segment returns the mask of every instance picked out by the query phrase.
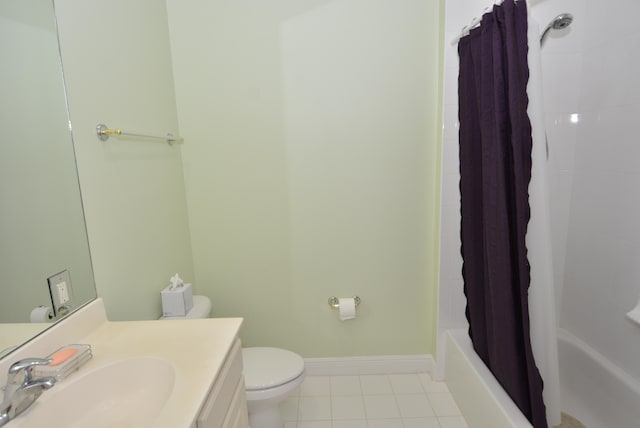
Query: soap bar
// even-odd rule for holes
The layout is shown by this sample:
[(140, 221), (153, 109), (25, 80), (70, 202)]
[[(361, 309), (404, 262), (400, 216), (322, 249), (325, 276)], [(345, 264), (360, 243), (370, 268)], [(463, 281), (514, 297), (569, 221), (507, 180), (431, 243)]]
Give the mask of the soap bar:
[(72, 373), (76, 371), (79, 367), (92, 358), (91, 346), (86, 344), (73, 344), (62, 347), (46, 357), (52, 360), (50, 364), (34, 367), (34, 376), (42, 377), (45, 376), (54, 376), (58, 381), (62, 380)]
[(67, 347), (69, 348), (64, 348), (57, 351), (49, 357), (53, 361), (48, 366), (57, 366), (63, 363), (78, 353), (78, 349), (74, 347)]

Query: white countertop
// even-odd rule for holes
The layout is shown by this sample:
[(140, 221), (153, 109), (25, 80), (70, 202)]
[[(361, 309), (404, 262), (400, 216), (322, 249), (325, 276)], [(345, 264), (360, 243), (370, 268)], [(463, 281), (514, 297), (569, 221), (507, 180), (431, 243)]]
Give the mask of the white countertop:
[(47, 328), (52, 326), (52, 324), (46, 323), (0, 323), (0, 357), (4, 356), (5, 351), (9, 351), (27, 341), (33, 337), (39, 334)]
[(164, 321), (108, 322), (81, 342), (91, 344), (94, 357), (75, 374), (81, 376), (81, 372), (125, 358), (149, 356), (161, 358), (172, 363), (176, 371), (175, 381), (173, 391), (157, 420), (149, 425), (155, 428), (188, 428), (193, 424), (213, 382), (216, 378), (237, 335), (242, 322), (242, 318), (221, 318), (217, 319), (204, 319)]
[[(163, 359), (171, 363), (175, 370), (175, 380), (172, 392), (157, 419), (148, 424), (156, 428), (188, 428), (192, 426), (209, 391), (239, 331), (242, 322), (242, 318), (191, 319), (164, 321), (111, 322), (105, 319), (103, 302), (99, 299), (86, 307), (0, 361), (0, 382), (4, 384), (9, 364), (19, 359), (29, 357), (42, 357), (67, 344), (74, 343), (86, 343), (92, 346), (93, 358), (62, 382), (73, 382), (74, 378), (95, 369), (125, 359), (139, 357), (154, 357)], [(48, 394), (55, 394), (56, 386), (43, 394), (39, 400), (46, 400)]]

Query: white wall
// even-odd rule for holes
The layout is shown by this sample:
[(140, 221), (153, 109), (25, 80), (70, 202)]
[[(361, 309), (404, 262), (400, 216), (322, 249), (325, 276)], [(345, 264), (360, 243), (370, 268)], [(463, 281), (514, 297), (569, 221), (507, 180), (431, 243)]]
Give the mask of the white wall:
[[(546, 122), (550, 155), (549, 159), (554, 268), (561, 326), (569, 330), (638, 379), (640, 374), (637, 358), (640, 354), (639, 327), (625, 318), (625, 313), (634, 306), (640, 294), (640, 230), (635, 222), (640, 216), (640, 200), (635, 196), (640, 182), (640, 151), (632, 125), (638, 116), (640, 87), (637, 83), (640, 61), (635, 53), (640, 37), (640, 33), (633, 21), (640, 11), (640, 4), (632, 0), (605, 2), (594, 0), (529, 1), (533, 16), (542, 28), (559, 13), (571, 12), (576, 18), (569, 30), (551, 33), (542, 52)], [(457, 144), (457, 53), (447, 42), (489, 4), (478, 0), (462, 1), (447, 1), (445, 46), (446, 50), (442, 228), (440, 300), (440, 329), (466, 326), (460, 271), (459, 240), (459, 206)]]
[(457, 45), (452, 46), (450, 42), (457, 36), (462, 27), (470, 23), (474, 16), (482, 11), (487, 5), (478, 0), (451, 1), (445, 3), (444, 75), (442, 158), (441, 225), (440, 254), (440, 273), (438, 299), (439, 311), (437, 360), (439, 364), (438, 375), (444, 376), (444, 363), (445, 337), (444, 332), (448, 329), (467, 328), (468, 323), (465, 317), (466, 299), (463, 292), (462, 261), (460, 250), (460, 214), (458, 128), (458, 95), (457, 91), (458, 63)]
[[(437, 246), (440, 9), (437, 2), (376, 0), (314, 0), (277, 2), (169, 0), (168, 5), (180, 126), (189, 143), (184, 148), (187, 194), (198, 287), (212, 298), (216, 316), (244, 316), (243, 339), (246, 345), (269, 345), (290, 348), (307, 357), (427, 353), (433, 352), (436, 310)], [(359, 295), (363, 300), (356, 320), (340, 323), (337, 312), (326, 304), (330, 295), (343, 296)]]
[[(632, 309), (640, 296), (640, 229), (637, 221), (640, 216), (640, 200), (637, 195), (640, 184), (640, 147), (638, 143), (636, 122), (640, 112), (640, 88), (637, 77), (640, 73), (640, 59), (636, 53), (640, 42), (640, 32), (634, 18), (640, 15), (640, 3), (630, 0), (618, 0), (607, 2), (589, 0), (584, 7), (583, 31), (575, 33), (582, 37), (581, 80), (574, 160), (574, 167), (562, 305), (560, 324), (585, 341), (639, 381), (640, 327), (625, 318), (625, 313)], [(578, 11), (581, 2), (576, 2)]]
[(154, 319), (161, 315), (160, 292), (174, 273), (180, 272), (186, 280), (193, 280), (193, 271), (184, 186), (181, 147), (151, 142), (112, 138), (106, 142), (99, 141), (95, 133), (96, 124), (102, 123), (128, 131), (163, 135), (168, 132), (179, 134), (174, 92), (165, 3), (153, 0), (130, 1), (122, 0), (55, 0), (71, 120), (84, 207), (98, 293), (105, 301), (110, 319)]

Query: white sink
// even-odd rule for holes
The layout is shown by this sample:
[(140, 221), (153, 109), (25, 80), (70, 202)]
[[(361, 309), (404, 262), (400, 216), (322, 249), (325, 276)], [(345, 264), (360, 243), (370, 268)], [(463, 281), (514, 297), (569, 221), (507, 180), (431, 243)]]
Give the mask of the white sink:
[(160, 358), (148, 357), (136, 357), (118, 361), (105, 366), (90, 369), (81, 367), (78, 372), (58, 383), (51, 389), (47, 391), (24, 413), (16, 418), (8, 426), (12, 428), (28, 427), (103, 428), (116, 428), (151, 426), (172, 393), (175, 379), (175, 370), (172, 364)]
[[(108, 322), (102, 299), (98, 298), (0, 360), (0, 388), (5, 384), (9, 367), (18, 360), (46, 355), (66, 344), (81, 343), (91, 344), (93, 358), (70, 376), (42, 394), (30, 408), (7, 424), (5, 428), (124, 428), (184, 428), (193, 426), (205, 400), (225, 361), (242, 323), (241, 318), (197, 319), (174, 322), (153, 320)], [(0, 342), (0, 350), (5, 348)]]

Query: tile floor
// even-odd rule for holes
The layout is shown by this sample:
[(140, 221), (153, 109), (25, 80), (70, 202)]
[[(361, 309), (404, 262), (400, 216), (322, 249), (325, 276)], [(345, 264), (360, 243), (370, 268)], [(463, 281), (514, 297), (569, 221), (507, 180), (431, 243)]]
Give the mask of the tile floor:
[(281, 409), (285, 422), (285, 428), (467, 428), (467, 425), (451, 395), (445, 383), (433, 381), (428, 373), (414, 374), (342, 376), (307, 376), (297, 393), (289, 398), (282, 404)]

